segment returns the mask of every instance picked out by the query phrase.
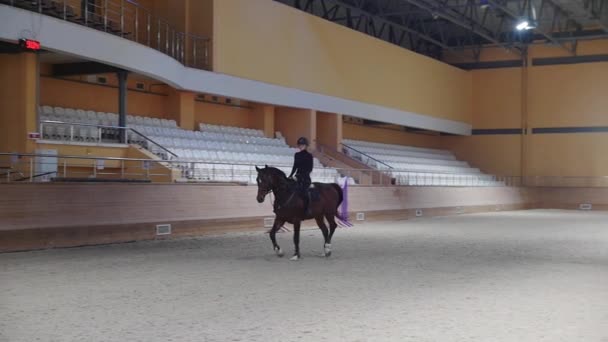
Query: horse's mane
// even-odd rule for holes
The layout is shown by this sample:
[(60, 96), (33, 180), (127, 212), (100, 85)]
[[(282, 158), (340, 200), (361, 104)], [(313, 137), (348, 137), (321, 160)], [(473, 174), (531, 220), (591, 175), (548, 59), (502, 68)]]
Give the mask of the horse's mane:
[(285, 173), (281, 170), (277, 168), (273, 167), (265, 166), (267, 167), (261, 170), (265, 170), (278, 178), (283, 181), (289, 186), (293, 186), (295, 183), (295, 181), (287, 177)]
[(277, 168), (273, 167), (267, 167), (264, 169), (274, 174), (280, 176), (282, 177), (280, 178), (287, 180), (287, 177), (285, 173), (281, 170)]

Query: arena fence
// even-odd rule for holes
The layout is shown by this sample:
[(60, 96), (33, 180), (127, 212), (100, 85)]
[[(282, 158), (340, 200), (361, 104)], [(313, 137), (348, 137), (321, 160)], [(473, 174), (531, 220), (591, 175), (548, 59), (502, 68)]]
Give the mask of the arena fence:
[(153, 16), (151, 12), (134, 1), (128, 0), (102, 0), (94, 1), (72, 0), (0, 0), (0, 3), (29, 10), (102, 31), (131, 40), (157, 50), (177, 60), (186, 66), (206, 70), (210, 70), (210, 39), (196, 35), (179, 31), (164, 19)]
[[(67, 180), (94, 181), (150, 181), (164, 183), (175, 182), (256, 184), (256, 165), (247, 164), (209, 162), (197, 160), (164, 160), (47, 154), (33, 153), (29, 154), (15, 153), (0, 153), (0, 183), (17, 182), (43, 182)], [(519, 186), (522, 182), (516, 177), (501, 177), (473, 174), (428, 173), (408, 170), (394, 170), (400, 174), (396, 176), (387, 175), (386, 170), (356, 169), (327, 169), (315, 169), (313, 180), (342, 183), (348, 180), (351, 185), (370, 186), (461, 186), (465, 187), (478, 186)], [(292, 165), (269, 165), (289, 170)], [(265, 165), (264, 161), (260, 161), (259, 167)], [(385, 178), (390, 177), (390, 182)]]

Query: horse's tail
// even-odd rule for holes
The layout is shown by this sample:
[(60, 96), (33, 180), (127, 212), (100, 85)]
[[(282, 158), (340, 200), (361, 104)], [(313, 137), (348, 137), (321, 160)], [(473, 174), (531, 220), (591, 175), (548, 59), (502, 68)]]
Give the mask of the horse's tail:
[(337, 184), (335, 183), (330, 184), (333, 186), (338, 194), (338, 201), (336, 207), (336, 209), (341, 205), (344, 199), (344, 196), (342, 188)]
[(338, 195), (338, 201), (336, 207), (336, 212), (335, 216), (343, 226), (352, 227), (353, 225), (350, 221), (349, 223), (347, 210), (345, 210), (341, 213), (339, 210), (340, 206), (344, 201), (344, 194), (342, 189), (338, 184), (334, 183), (330, 184), (334, 187)]

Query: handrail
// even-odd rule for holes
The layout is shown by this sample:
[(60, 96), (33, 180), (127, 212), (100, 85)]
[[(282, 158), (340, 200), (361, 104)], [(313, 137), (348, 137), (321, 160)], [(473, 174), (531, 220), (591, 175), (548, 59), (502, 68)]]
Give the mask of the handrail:
[(144, 45), (157, 50), (175, 59), (185, 66), (208, 70), (210, 69), (210, 38), (178, 30), (165, 19), (151, 15), (152, 11), (131, 0), (102, 0), (94, 2), (79, 0), (40, 0), (36, 1), (14, 0), (7, 0), (0, 3), (46, 15), (76, 24), (97, 29)]
[[(4, 153), (0, 152), (0, 156), (34, 157), (49, 157), (61, 159), (78, 159), (93, 160), (116, 161), (152, 162), (174, 164), (183, 164), (187, 163), (196, 164), (202, 164), (238, 166), (246, 166), (255, 167), (264, 163), (254, 164), (230, 162), (223, 162), (205, 161), (188, 159), (170, 160), (156, 160), (137, 158), (107, 157), (84, 156), (70, 155), (39, 154), (33, 153)], [(409, 172), (433, 175), (441, 174), (444, 175), (472, 176), (495, 176), (484, 174), (459, 174), (448, 172), (431, 172), (425, 171), (397, 170), (395, 169), (391, 172)], [(375, 170), (351, 168), (334, 168), (337, 170), (369, 172), (381, 172), (387, 170)], [(291, 164), (272, 164), (276, 167), (291, 167)]]
[(372, 160), (389, 168), (389, 169), (393, 169), (393, 167), (361, 151), (343, 143), (340, 143), (340, 145), (356, 152)]
[(29, 177), (24, 177), (14, 180), (15, 182), (19, 182), (27, 180), (31, 180), (33, 179), (42, 177), (47, 176), (52, 174), (56, 174), (59, 172), (55, 171), (50, 171), (52, 172), (48, 172), (31, 176)]
[[(112, 126), (95, 124), (79, 123), (72, 123), (60, 121), (52, 120), (40, 120), (41, 127), (41, 131), (43, 131), (43, 125), (46, 124), (74, 126), (93, 127), (100, 129), (111, 129), (118, 130), (131, 131), (135, 133), (139, 136), (159, 147), (164, 151), (177, 158), (179, 158), (179, 156), (163, 146), (152, 139), (141, 133), (133, 128), (129, 127)], [(73, 132), (70, 133), (73, 135)]]

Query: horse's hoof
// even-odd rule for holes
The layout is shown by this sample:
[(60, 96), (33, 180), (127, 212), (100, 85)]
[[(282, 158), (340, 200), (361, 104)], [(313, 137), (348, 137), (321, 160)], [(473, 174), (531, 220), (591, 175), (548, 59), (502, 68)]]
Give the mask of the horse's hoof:
[(283, 251), (279, 248), (276, 248), (274, 249), (277, 256), (279, 257), (283, 257), (284, 255)]
[(330, 257), (332, 253), (331, 248), (331, 244), (325, 244), (324, 247), (324, 256), (326, 257)]
[(300, 259), (299, 255), (295, 255), (291, 258), (289, 259), (292, 261), (298, 261)]

